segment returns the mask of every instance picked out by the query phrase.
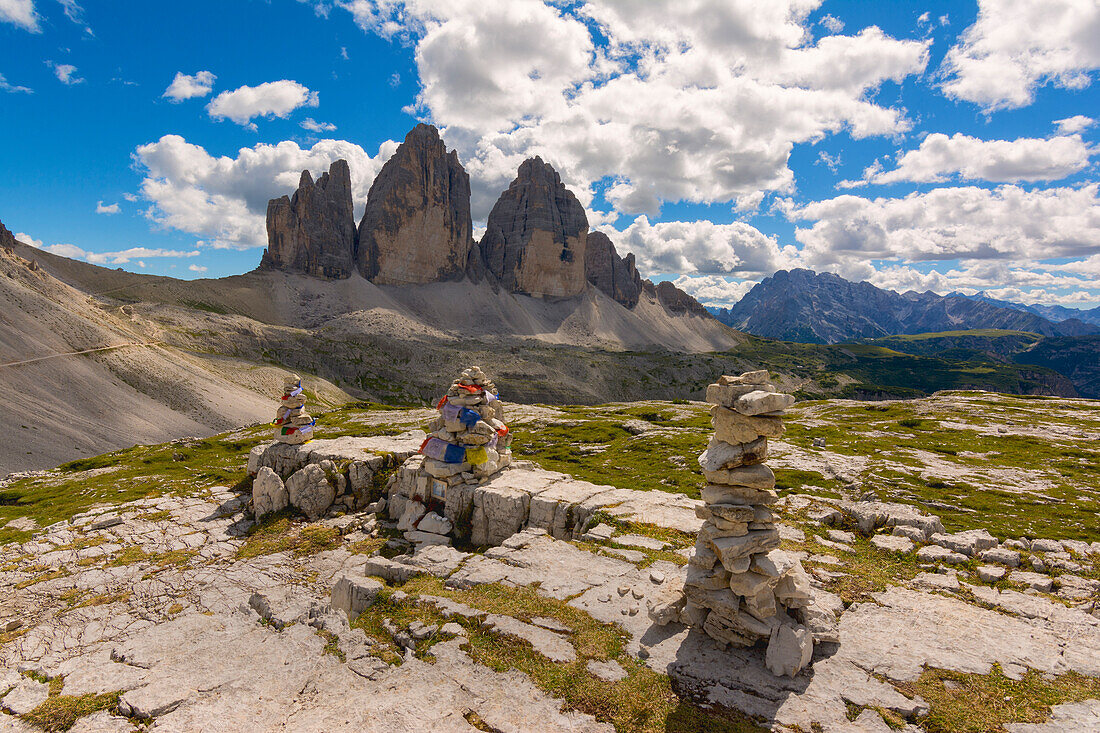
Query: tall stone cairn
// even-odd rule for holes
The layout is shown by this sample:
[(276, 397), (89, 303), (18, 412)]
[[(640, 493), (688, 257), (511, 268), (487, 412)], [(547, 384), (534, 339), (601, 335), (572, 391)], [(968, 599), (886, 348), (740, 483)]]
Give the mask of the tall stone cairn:
[(305, 398), (300, 376), (293, 374), (285, 378), (283, 391), (276, 417), (272, 422), (275, 426), (274, 437), (276, 441), (289, 444), (301, 444), (311, 439), (316, 421), (305, 411)]
[(767, 640), (766, 667), (776, 675), (793, 676), (810, 663), (814, 644), (810, 630), (798, 621), (799, 610), (813, 603), (809, 579), (797, 558), (779, 548), (780, 540), (771, 506), (777, 501), (774, 473), (764, 462), (767, 455), (767, 439), (782, 436), (784, 410), (795, 401), (791, 395), (778, 393), (764, 370), (723, 377), (707, 388), (706, 399), (711, 405), (715, 435), (698, 459), (707, 483), (701, 494), (704, 504), (695, 510), (704, 522), (687, 569), (683, 597), (650, 609), (650, 615), (658, 624), (676, 620), (701, 630), (721, 644), (748, 647)]
[(428, 424), (428, 436), (419, 452), (425, 455), (424, 470), (432, 477), (446, 479), (466, 473), (478, 479), (490, 476), (509, 464), (511, 459), (511, 436), (504, 420), (505, 415), (497, 388), (477, 365), (463, 371), (437, 405), (440, 414)]

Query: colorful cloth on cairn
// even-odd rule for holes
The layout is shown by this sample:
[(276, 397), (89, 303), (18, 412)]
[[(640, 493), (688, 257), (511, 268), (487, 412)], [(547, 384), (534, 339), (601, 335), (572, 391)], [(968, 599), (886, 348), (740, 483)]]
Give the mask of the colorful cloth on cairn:
[(467, 461), (467, 455), (468, 451), (465, 447), (449, 443), (439, 438), (433, 437), (428, 437), (420, 447), (419, 452), (430, 458), (447, 463), (462, 463)]

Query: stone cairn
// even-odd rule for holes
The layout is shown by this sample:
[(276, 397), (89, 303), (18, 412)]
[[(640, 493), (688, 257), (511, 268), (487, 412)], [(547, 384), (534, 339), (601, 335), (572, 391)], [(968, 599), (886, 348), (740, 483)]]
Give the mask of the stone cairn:
[(704, 522), (687, 569), (683, 596), (673, 603), (649, 609), (658, 624), (676, 620), (701, 630), (723, 645), (748, 647), (767, 639), (766, 666), (773, 674), (793, 676), (810, 662), (814, 642), (810, 630), (800, 622), (800, 610), (812, 604), (812, 588), (799, 560), (782, 550), (771, 506), (777, 501), (774, 473), (763, 462), (767, 455), (767, 439), (783, 435), (782, 412), (795, 401), (791, 395), (781, 394), (769, 383), (767, 371), (755, 371), (736, 376), (724, 376), (707, 388), (706, 399), (711, 405), (715, 433), (699, 461), (707, 483), (701, 494), (704, 504), (695, 510)]
[(477, 365), (464, 370), (436, 405), (440, 414), (427, 425), (428, 435), (418, 451), (425, 456), (415, 479), (415, 494), (402, 506), (398, 526), (408, 540), (421, 544), (449, 544), (453, 523), (444, 514), (448, 488), (471, 483), (483, 483), (511, 463), (511, 438), (497, 388)]
[(276, 441), (289, 444), (300, 444), (304, 443), (312, 438), (316, 421), (305, 410), (305, 398), (300, 376), (294, 373), (284, 380), (283, 394), (280, 399), (280, 403), (276, 417), (272, 422), (275, 426), (274, 437)]

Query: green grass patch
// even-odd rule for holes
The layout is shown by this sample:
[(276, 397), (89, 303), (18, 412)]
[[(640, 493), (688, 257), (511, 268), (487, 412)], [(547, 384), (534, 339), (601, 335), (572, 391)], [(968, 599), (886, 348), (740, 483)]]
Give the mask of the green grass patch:
[(261, 521), (248, 530), (245, 542), (238, 550), (236, 555), (240, 560), (280, 552), (289, 552), (298, 557), (309, 555), (334, 548), (340, 544), (340, 535), (337, 529), (306, 522), (295, 514), (292, 507), (278, 512), (270, 513), (264, 516)]
[(1054, 705), (1100, 697), (1100, 680), (1071, 672), (1063, 675), (1051, 675), (1029, 670), (1021, 680), (1012, 680), (1005, 675), (999, 665), (994, 665), (988, 675), (968, 674), (946, 670), (926, 668), (919, 678), (912, 682), (893, 682), (899, 690), (909, 696), (920, 695), (930, 706), (930, 713), (919, 722), (928, 733), (1001, 733), (1007, 723), (1041, 723), (1047, 720)]

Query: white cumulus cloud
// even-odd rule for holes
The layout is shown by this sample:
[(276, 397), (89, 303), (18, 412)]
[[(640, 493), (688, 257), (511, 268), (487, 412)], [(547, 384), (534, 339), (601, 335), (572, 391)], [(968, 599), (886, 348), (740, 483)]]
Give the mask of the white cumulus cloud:
[(209, 267), (195, 264), (191, 264), (187, 267), (190, 271), (198, 273), (204, 273), (208, 271), (208, 268)]
[(796, 253), (793, 247), (781, 248), (775, 239), (742, 222), (719, 224), (704, 220), (651, 223), (647, 216), (638, 216), (622, 233), (608, 232), (620, 253), (631, 252), (635, 254), (639, 270), (646, 276), (672, 273), (701, 275), (737, 273), (745, 277), (758, 277), (788, 266), (794, 261)]
[(1073, 174), (1087, 167), (1092, 151), (1079, 135), (1060, 136), (1051, 138), (1021, 138), (1014, 140), (983, 140), (960, 133), (950, 136), (940, 133), (926, 136), (918, 148), (898, 155), (896, 168), (884, 171), (875, 165), (865, 170), (862, 183), (887, 184), (901, 182), (943, 182), (955, 177), (965, 180), (983, 180), (997, 182), (1056, 180)]
[(205, 108), (212, 119), (220, 119), (227, 118), (240, 125), (248, 125), (254, 117), (273, 117), (286, 118), (291, 112), (300, 107), (317, 107), (319, 103), (318, 93), (310, 91), (307, 87), (291, 79), (263, 83), (257, 86), (242, 86), (234, 90), (220, 93)]
[(414, 110), (444, 128), (450, 145), (457, 147), (472, 177), (474, 219), (483, 219), (524, 158), (538, 153), (555, 166), (585, 204), (590, 203), (596, 182), (614, 178), (607, 197), (619, 213), (655, 215), (664, 201), (740, 203), (741, 210), (753, 208), (768, 191), (790, 192), (795, 182), (787, 161), (794, 145), (845, 131), (857, 138), (896, 133), (909, 127), (903, 111), (875, 103), (874, 92), (885, 80), (900, 81), (925, 69), (929, 41), (895, 40), (873, 26), (850, 36), (831, 35), (814, 42), (809, 15), (821, 3), (817, 0), (778, 0), (766, 3), (653, 0), (642, 3), (620, 0), (572, 3), (512, 0), (489, 3), (456, 3), (445, 0), (351, 0), (342, 4), (364, 30), (413, 44), (420, 88)]
[(710, 305), (722, 307), (730, 307), (740, 300), (757, 282), (746, 280), (734, 280), (717, 275), (695, 276), (682, 275), (672, 281), (674, 285), (695, 298), (705, 305)]
[(110, 215), (120, 213), (120, 207), (118, 203), (105, 205), (101, 199), (97, 204), (95, 211), (98, 214), (103, 214)]
[(978, 20), (963, 33), (959, 42), (947, 52), (941, 71), (945, 78), (942, 88), (949, 97), (974, 102), (988, 111), (1026, 106), (1033, 101), (1036, 88), (1045, 84), (1074, 89), (1084, 88), (1090, 84), (1092, 72), (1100, 66), (1100, 3), (1090, 0), (979, 0)]
[(38, 22), (38, 17), (34, 7), (33, 0), (0, 0), (0, 21), (11, 23), (33, 33), (41, 32)]
[(173, 80), (162, 95), (173, 102), (180, 102), (187, 99), (207, 96), (212, 90), (216, 77), (212, 72), (204, 70), (192, 75), (187, 75), (181, 72), (177, 72)]
[(135, 161), (143, 169), (142, 194), (151, 204), (146, 215), (158, 224), (207, 238), (213, 247), (241, 249), (266, 246), (266, 208), (269, 199), (294, 193), (302, 170), (309, 169), (316, 180), (336, 159), (347, 159), (351, 171), (353, 199), (357, 218), (361, 215), (370, 185), (377, 172), (396, 149), (397, 143), (388, 140), (373, 157), (356, 144), (339, 140), (322, 140), (305, 150), (292, 140), (240, 149), (236, 158), (211, 156), (203, 147), (189, 143), (179, 135), (166, 135), (155, 142), (140, 146), (135, 151)]
[(796, 237), (804, 246), (799, 256), (811, 269), (832, 269), (866, 278), (873, 272), (869, 260), (891, 260), (902, 262), (973, 260), (1035, 261), (1057, 258), (1080, 258), (1100, 253), (1100, 182), (1082, 186), (1029, 191), (1018, 186), (1004, 185), (992, 190), (976, 187), (940, 188), (899, 198), (865, 198), (847, 195), (792, 208), (787, 215), (792, 221), (812, 221), (811, 227), (796, 229)]

